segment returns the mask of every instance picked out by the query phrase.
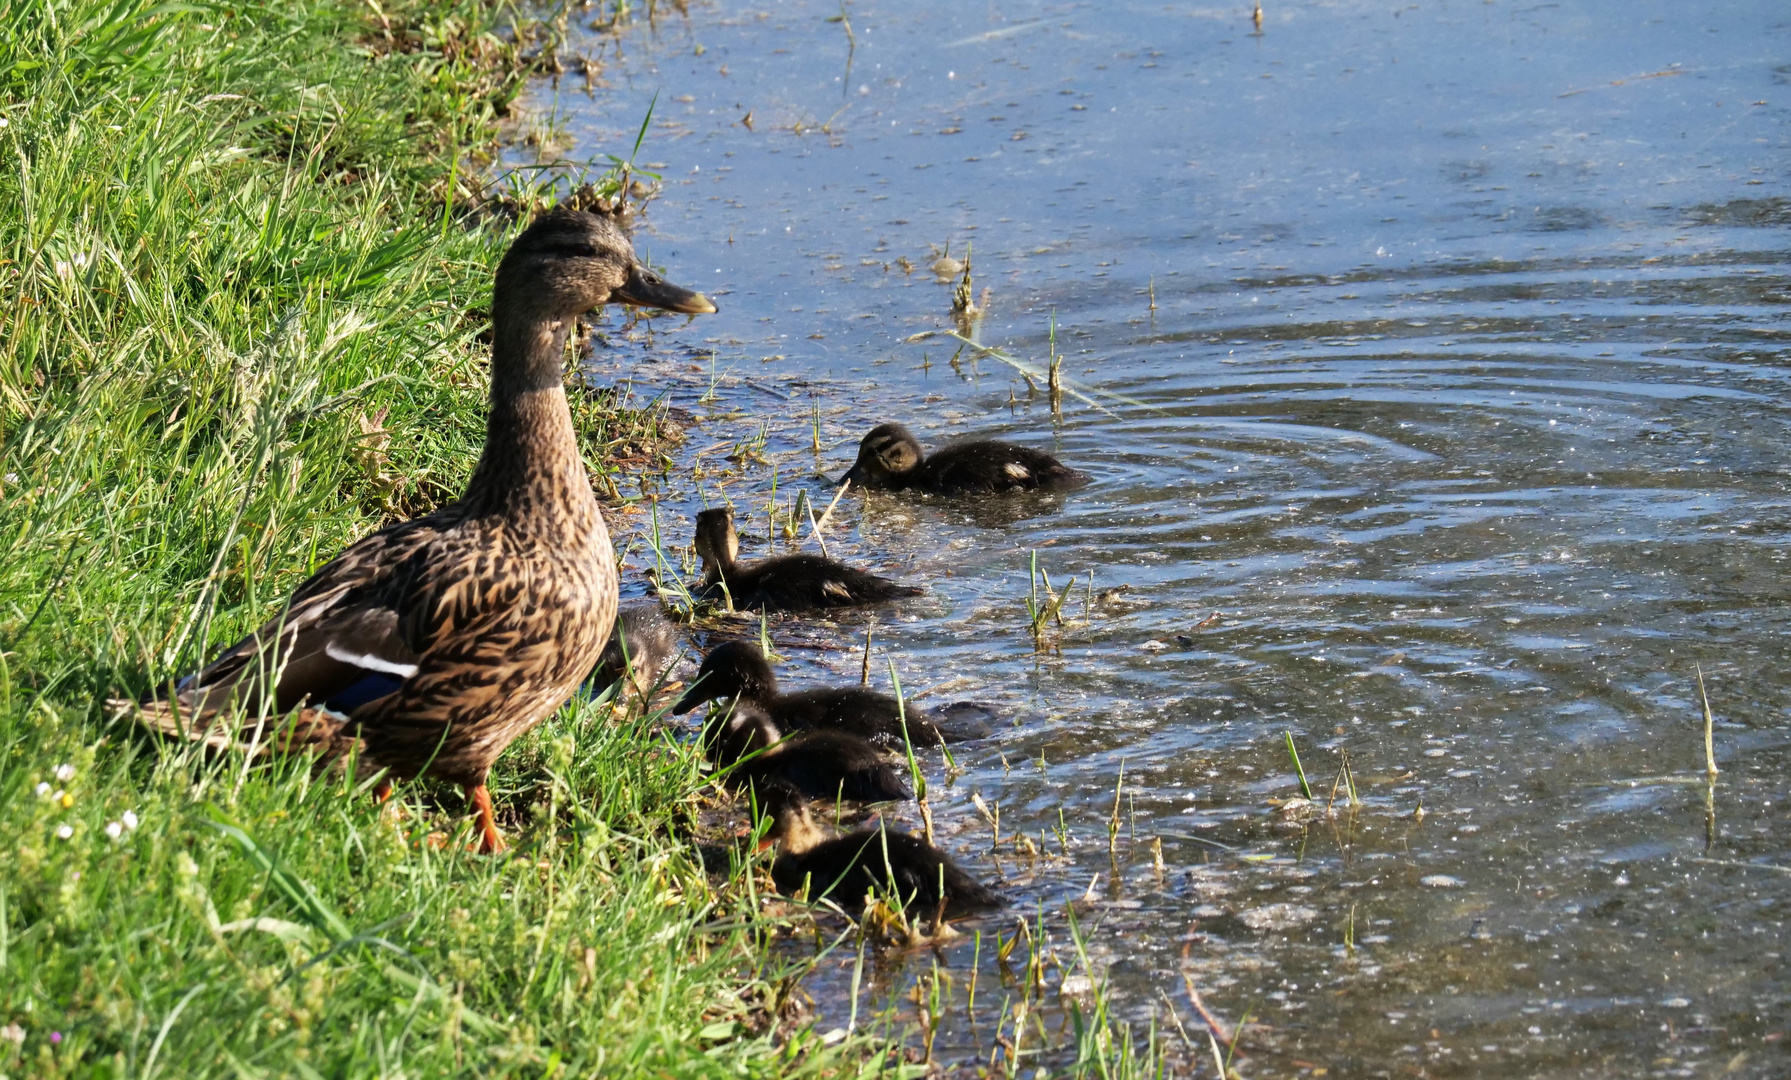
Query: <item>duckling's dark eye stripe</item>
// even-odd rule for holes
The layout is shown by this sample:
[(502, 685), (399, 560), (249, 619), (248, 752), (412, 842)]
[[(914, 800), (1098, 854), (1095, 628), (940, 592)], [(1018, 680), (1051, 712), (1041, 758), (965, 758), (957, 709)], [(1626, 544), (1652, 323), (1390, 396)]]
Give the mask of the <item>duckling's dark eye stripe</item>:
[(543, 246), (540, 250), (545, 253), (562, 256), (583, 257), (595, 257), (597, 253), (595, 248), (591, 244), (563, 243)]

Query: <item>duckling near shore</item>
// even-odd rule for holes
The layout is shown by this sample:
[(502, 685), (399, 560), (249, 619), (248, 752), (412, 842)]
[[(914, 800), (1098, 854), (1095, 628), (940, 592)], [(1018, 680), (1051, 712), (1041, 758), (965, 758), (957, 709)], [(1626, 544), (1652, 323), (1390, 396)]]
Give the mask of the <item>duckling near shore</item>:
[(910, 834), (889, 828), (869, 829), (831, 838), (813, 821), (805, 801), (788, 790), (770, 789), (763, 804), (774, 820), (770, 835), (780, 849), (771, 869), (778, 891), (794, 897), (806, 890), (811, 901), (830, 896), (844, 905), (858, 906), (871, 891), (893, 896), (905, 906), (911, 904), (927, 910), (941, 908), (948, 917), (1003, 905), (1003, 898), (962, 869), (948, 854)]
[(592, 686), (598, 691), (626, 678), (626, 692), (645, 702), (659, 684), (660, 678), (676, 660), (682, 645), (675, 626), (656, 602), (646, 601), (623, 605), (618, 612), (615, 630), (600, 657), (591, 677)]
[(905, 713), (894, 697), (857, 686), (779, 693), (775, 674), (757, 646), (747, 641), (728, 641), (716, 647), (706, 655), (695, 679), (673, 710), (680, 715), (713, 698), (736, 699), (762, 710), (779, 726), (786, 729), (844, 732), (883, 746), (899, 749), (907, 741), (917, 745), (934, 745), (947, 741), (947, 735), (931, 720), (911, 709)]
[(980, 440), (949, 445), (927, 456), (914, 436), (900, 423), (885, 423), (874, 428), (862, 439), (856, 463), (838, 482), (895, 490), (910, 488), (943, 495), (1031, 490), (1057, 490), (1086, 484), (1087, 476), (1062, 464), (1053, 456), (1021, 445), (993, 440)]
[(730, 710), (715, 714), (704, 728), (703, 741), (705, 752), (715, 766), (731, 769), (730, 780), (761, 792), (785, 788), (808, 798), (874, 802), (909, 799), (912, 795), (901, 774), (878, 749), (864, 740), (840, 731), (810, 731), (785, 737), (770, 716), (749, 702), (735, 702)]
[(723, 586), (737, 608), (797, 611), (874, 604), (902, 597), (922, 595), (923, 591), (853, 568), (827, 557), (805, 554), (777, 556), (746, 565), (737, 562), (739, 544), (730, 509), (714, 508), (697, 514), (694, 546), (703, 563), (708, 594), (715, 597), (723, 596)]

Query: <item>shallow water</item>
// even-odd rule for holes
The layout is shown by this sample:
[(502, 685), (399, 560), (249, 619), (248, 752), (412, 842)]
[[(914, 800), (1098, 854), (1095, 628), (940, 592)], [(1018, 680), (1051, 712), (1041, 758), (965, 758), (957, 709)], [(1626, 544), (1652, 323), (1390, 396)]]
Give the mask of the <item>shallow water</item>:
[[(673, 278), (714, 295), (722, 314), (642, 333), (607, 323), (592, 367), (703, 417), (664, 486), (648, 480), (668, 542), (686, 544), (693, 511), (723, 498), (740, 508), (750, 555), (766, 551), (766, 501), (806, 488), (822, 507), (872, 424), (900, 417), (929, 445), (974, 432), (1049, 447), (1095, 479), (1067, 496), (963, 506), (849, 493), (833, 516), (832, 551), (929, 587), (926, 599), (833, 624), (782, 624), (791, 680), (856, 678), (866, 622), (913, 694), (994, 703), (1012, 729), (961, 749), (955, 779), (932, 760), (935, 817), (950, 846), (1015, 899), (1011, 911), (965, 927), (1003, 933), (1042, 910), (1053, 953), (1079, 974), (1064, 907), (1071, 902), (1121, 1017), (1169, 1026), (1169, 1001), (1204, 1055), (1183, 975), (1228, 1025), (1250, 1014), (1239, 1066), (1246, 1075), (1477, 1076), (1784, 1075), (1791, 999), (1782, 938), (1791, 900), (1786, 652), (1791, 205), (1784, 180), (1791, 85), (1791, 15), (1778, 4), (1269, 3), (1259, 35), (1246, 8), (1113, 3), (849, 4), (852, 48), (836, 2), (702, 6), (574, 42), (605, 65), (588, 96), (575, 75), (536, 95), (563, 110), (573, 158), (626, 151), (653, 95), (660, 96), (641, 159), (665, 179), (636, 239)], [(864, 1012), (942, 966), (954, 975), (936, 1056), (988, 1063), (1002, 1002), (1020, 991), (981, 945), (976, 1009), (965, 1007), (975, 941), (880, 961), (865, 974)], [(928, 268), (947, 244), (988, 294), (976, 337), (1038, 367), (1055, 347), (1077, 389), (1059, 415), (1007, 364), (943, 338), (953, 288)], [(1087, 575), (1040, 653), (1025, 623), (1030, 551), (1058, 584)], [(847, 1022), (852, 956), (811, 978), (825, 1027)], [(970, 793), (1000, 805), (1002, 833), (1025, 832), (1047, 857), (994, 856)], [(1042, 1024), (1058, 1048), (1026, 1065), (1064, 1062), (1059, 970), (1049, 968)], [(1707, 808), (1699, 670), (1708, 688), (1720, 776)], [(1300, 810), (1285, 735), (1298, 747), (1318, 804)], [(1332, 790), (1346, 751), (1362, 801)]]

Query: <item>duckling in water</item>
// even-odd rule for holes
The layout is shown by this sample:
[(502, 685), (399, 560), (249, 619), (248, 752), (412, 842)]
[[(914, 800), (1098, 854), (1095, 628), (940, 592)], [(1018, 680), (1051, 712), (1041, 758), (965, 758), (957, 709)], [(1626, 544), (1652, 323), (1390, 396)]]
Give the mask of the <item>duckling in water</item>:
[(730, 779), (759, 791), (784, 788), (809, 798), (840, 799), (869, 802), (899, 800), (912, 797), (901, 775), (878, 749), (862, 739), (839, 731), (812, 731), (785, 737), (767, 713), (748, 702), (736, 702), (728, 712), (715, 714), (704, 728), (703, 741), (706, 754), (717, 767), (731, 768)]
[(594, 689), (600, 690), (622, 679), (627, 678), (626, 692), (644, 701), (650, 698), (661, 677), (677, 658), (681, 645), (674, 625), (656, 602), (646, 601), (620, 607), (615, 630), (600, 657), (591, 679)]
[(774, 819), (770, 835), (780, 849), (771, 869), (778, 891), (793, 896), (806, 889), (811, 901), (830, 896), (843, 905), (859, 905), (869, 893), (893, 894), (901, 904), (939, 910), (950, 916), (1003, 905), (1003, 898), (962, 869), (949, 855), (915, 836), (886, 827), (862, 830), (831, 838), (815, 823), (804, 800), (788, 790), (771, 789), (765, 796), (765, 810)]
[(694, 547), (703, 563), (708, 595), (721, 596), (724, 585), (735, 607), (794, 611), (874, 604), (901, 597), (922, 595), (923, 591), (853, 568), (821, 555), (798, 554), (779, 556), (744, 565), (737, 562), (738, 539), (730, 509), (713, 508), (697, 514)]
[[(846, 687), (779, 693), (776, 677), (757, 645), (744, 641), (730, 641), (708, 652), (692, 685), (674, 707), (674, 713), (685, 713), (706, 701), (718, 698), (736, 699), (762, 710), (779, 726), (787, 729), (840, 731), (883, 746), (898, 748), (904, 746), (904, 712), (895, 698), (863, 687)], [(948, 740), (935, 723), (911, 710), (906, 713), (906, 740), (918, 745), (935, 745)]]
[(915, 437), (900, 423), (885, 423), (874, 428), (862, 439), (856, 463), (837, 483), (855, 482), (863, 486), (897, 490), (912, 488), (943, 495), (1041, 489), (1054, 491), (1087, 483), (1087, 476), (1060, 463), (1051, 455), (1012, 443), (983, 439), (944, 447), (928, 457)]

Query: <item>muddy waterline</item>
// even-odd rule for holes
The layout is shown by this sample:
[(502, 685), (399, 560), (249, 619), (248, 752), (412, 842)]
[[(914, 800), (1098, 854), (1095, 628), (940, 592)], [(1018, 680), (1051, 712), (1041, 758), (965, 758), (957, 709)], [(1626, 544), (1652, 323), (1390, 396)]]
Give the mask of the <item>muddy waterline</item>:
[[(641, 158), (665, 183), (636, 238), (658, 263), (718, 300), (721, 314), (644, 333), (608, 324), (592, 369), (704, 418), (666, 478), (645, 480), (669, 542), (686, 544), (694, 510), (726, 499), (738, 508), (751, 555), (792, 545), (764, 508), (805, 488), (821, 507), (873, 423), (902, 418), (929, 445), (975, 433), (1047, 447), (1095, 477), (1069, 496), (953, 504), (851, 493), (834, 512), (832, 551), (929, 587), (925, 599), (830, 624), (785, 624), (787, 665), (792, 682), (856, 679), (865, 623), (921, 701), (976, 700), (998, 708), (1002, 734), (961, 748), (955, 776), (928, 761), (943, 841), (1014, 900), (949, 949), (868, 960), (858, 1016), (949, 970), (936, 1057), (988, 1062), (998, 1018), (1025, 980), (996, 962), (989, 936), (1042, 913), (1052, 952), (1078, 976), (1068, 904), (1121, 1017), (1171, 1028), (1168, 1000), (1205, 1050), (1183, 989), (1186, 974), (1228, 1025), (1247, 1015), (1245, 1075), (1782, 1076), (1787, 1060), (1787, 610), (1787, 249), (1791, 22), (1778, 4), (1271, 3), (1256, 34), (1247, 9), (1104, 3), (854, 4), (814, 3), (702, 5), (573, 43), (604, 64), (588, 95), (577, 75), (536, 94), (562, 111), (571, 158), (626, 151), (654, 93), (660, 96)], [(978, 340), (1040, 367), (1055, 349), (1074, 385), (1059, 414), (1012, 366), (933, 333), (951, 328), (952, 282), (930, 269), (971, 253)], [(1057, 585), (1082, 579), (1041, 652), (1026, 624), (1031, 552)], [(853, 954), (810, 978), (824, 1027), (847, 1023)], [(1049, 966), (1040, 1018), (1055, 1047), (1025, 1067), (1065, 1062), (1063, 974)], [(993, 851), (974, 792), (1043, 854)], [(1699, 671), (1709, 691), (1719, 778), (1707, 803)], [(1315, 795), (1304, 807), (1285, 743), (1290, 732)], [(1347, 752), (1360, 805), (1335, 781)]]

